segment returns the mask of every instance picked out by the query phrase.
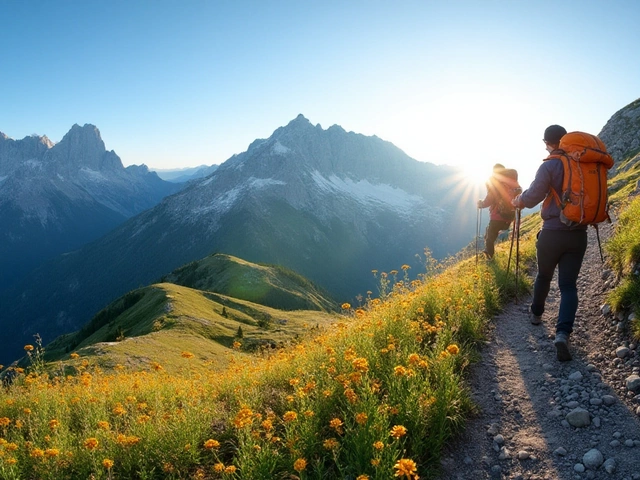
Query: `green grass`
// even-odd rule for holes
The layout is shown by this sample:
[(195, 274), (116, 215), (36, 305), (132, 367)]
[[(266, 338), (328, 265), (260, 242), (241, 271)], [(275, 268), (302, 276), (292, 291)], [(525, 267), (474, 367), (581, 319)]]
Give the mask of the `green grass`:
[[(335, 314), (318, 311), (283, 311), (218, 294), (213, 294), (168, 283), (162, 283), (136, 290), (115, 302), (102, 312), (84, 329), (74, 334), (62, 336), (47, 346), (45, 360), (52, 362), (63, 362), (72, 366), (77, 363), (70, 360), (70, 354), (74, 352), (95, 358), (95, 363), (106, 369), (121, 365), (136, 369), (144, 369), (160, 363), (168, 372), (179, 373), (185, 364), (180, 359), (181, 351), (191, 351), (204, 363), (217, 368), (226, 367), (232, 359), (246, 355), (262, 348), (281, 347), (299, 341), (311, 331), (335, 322)], [(232, 349), (235, 341), (241, 342), (241, 347)], [(238, 338), (239, 327), (243, 338)]]
[(214, 254), (196, 262), (192, 262), (163, 277), (161, 281), (185, 286), (201, 290), (214, 292), (284, 310), (309, 310), (336, 311), (337, 305), (328, 294), (300, 275), (286, 268), (279, 266), (252, 263), (230, 255)]
[(637, 273), (640, 263), (640, 197), (636, 197), (621, 207), (614, 236), (606, 243), (605, 248), (610, 256), (612, 265), (616, 273), (622, 280), (608, 296), (607, 300), (615, 311), (635, 312), (636, 319), (633, 323), (632, 329), (636, 337), (640, 339), (640, 290), (640, 277)]

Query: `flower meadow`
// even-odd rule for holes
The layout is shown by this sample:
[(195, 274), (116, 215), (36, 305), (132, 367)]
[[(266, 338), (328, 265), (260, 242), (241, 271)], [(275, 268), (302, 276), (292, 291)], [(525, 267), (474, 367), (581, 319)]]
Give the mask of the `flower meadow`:
[[(344, 304), (335, 324), (284, 350), (253, 355), (217, 372), (199, 364), (195, 353), (184, 351), (178, 361), (184, 363), (181, 375), (168, 374), (158, 362), (147, 371), (130, 371), (121, 366), (106, 372), (92, 363), (92, 358), (72, 353), (63, 366), (43, 365), (41, 345), (24, 347), (33, 364), (25, 370), (15, 369), (13, 378), (0, 393), (0, 479), (150, 478), (251, 479), (294, 478), (413, 479), (434, 477), (444, 445), (462, 428), (465, 417), (474, 409), (464, 382), (466, 368), (477, 354), (477, 346), (487, 322), (498, 309), (507, 286), (501, 284), (498, 263), (476, 265), (469, 259), (431, 276), (410, 282), (406, 265), (399, 272), (379, 273), (383, 286), (380, 298), (364, 297), (358, 305)], [(242, 349), (240, 340), (233, 348)]]

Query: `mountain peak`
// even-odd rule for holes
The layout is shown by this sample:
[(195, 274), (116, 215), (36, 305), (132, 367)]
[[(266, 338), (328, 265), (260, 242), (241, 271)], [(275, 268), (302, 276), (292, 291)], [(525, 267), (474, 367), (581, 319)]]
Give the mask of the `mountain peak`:
[(299, 114), (296, 118), (289, 122), (286, 128), (293, 128), (291, 127), (298, 128), (303, 127), (312, 126), (310, 122), (303, 114)]
[(78, 167), (84, 167), (98, 171), (105, 169), (119, 169), (123, 168), (120, 159), (113, 151), (107, 152), (99, 130), (95, 125), (90, 124), (86, 124), (82, 127), (75, 123), (54, 149), (58, 155), (58, 159), (64, 163)]

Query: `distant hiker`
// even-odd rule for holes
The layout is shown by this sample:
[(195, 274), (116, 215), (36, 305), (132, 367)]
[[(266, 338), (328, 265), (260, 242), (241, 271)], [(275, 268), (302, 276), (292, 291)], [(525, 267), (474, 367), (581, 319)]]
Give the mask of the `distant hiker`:
[[(556, 266), (558, 267), (558, 282), (561, 298), (556, 326), (555, 344), (558, 361), (568, 361), (572, 359), (569, 349), (569, 337), (572, 332), (578, 305), (577, 280), (587, 246), (587, 225), (567, 226), (561, 219), (561, 208), (557, 201), (545, 201), (541, 208), (542, 228), (538, 234), (536, 245), (538, 270), (534, 285), (533, 297), (529, 312), (529, 317), (532, 324), (539, 325), (545, 309), (545, 305)], [(553, 157), (565, 153), (559, 147), (561, 138), (568, 132), (560, 125), (551, 125), (545, 130), (543, 140), (550, 155), (537, 170), (535, 177), (529, 188), (513, 200), (513, 205), (518, 208), (531, 208), (547, 198), (553, 199), (553, 191), (562, 192), (564, 172), (562, 160)]]
[(486, 183), (487, 193), (484, 199), (477, 202), (477, 208), (481, 209), (489, 206), (490, 220), (485, 233), (485, 249), (483, 252), (488, 259), (492, 259), (494, 255), (494, 245), (500, 231), (508, 230), (515, 217), (515, 207), (511, 204), (512, 200), (521, 190), (517, 180), (517, 171), (513, 169), (507, 169), (501, 164), (498, 163), (493, 166), (493, 174)]

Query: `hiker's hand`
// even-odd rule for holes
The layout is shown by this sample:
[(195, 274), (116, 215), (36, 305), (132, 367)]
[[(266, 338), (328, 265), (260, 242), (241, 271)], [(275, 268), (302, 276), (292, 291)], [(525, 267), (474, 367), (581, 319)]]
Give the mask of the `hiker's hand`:
[(517, 208), (522, 208), (521, 201), (520, 199), (521, 195), (518, 195), (512, 199), (512, 205)]
[(477, 203), (477, 208), (482, 209), (484, 207), (484, 203), (483, 200), (478, 200)]

